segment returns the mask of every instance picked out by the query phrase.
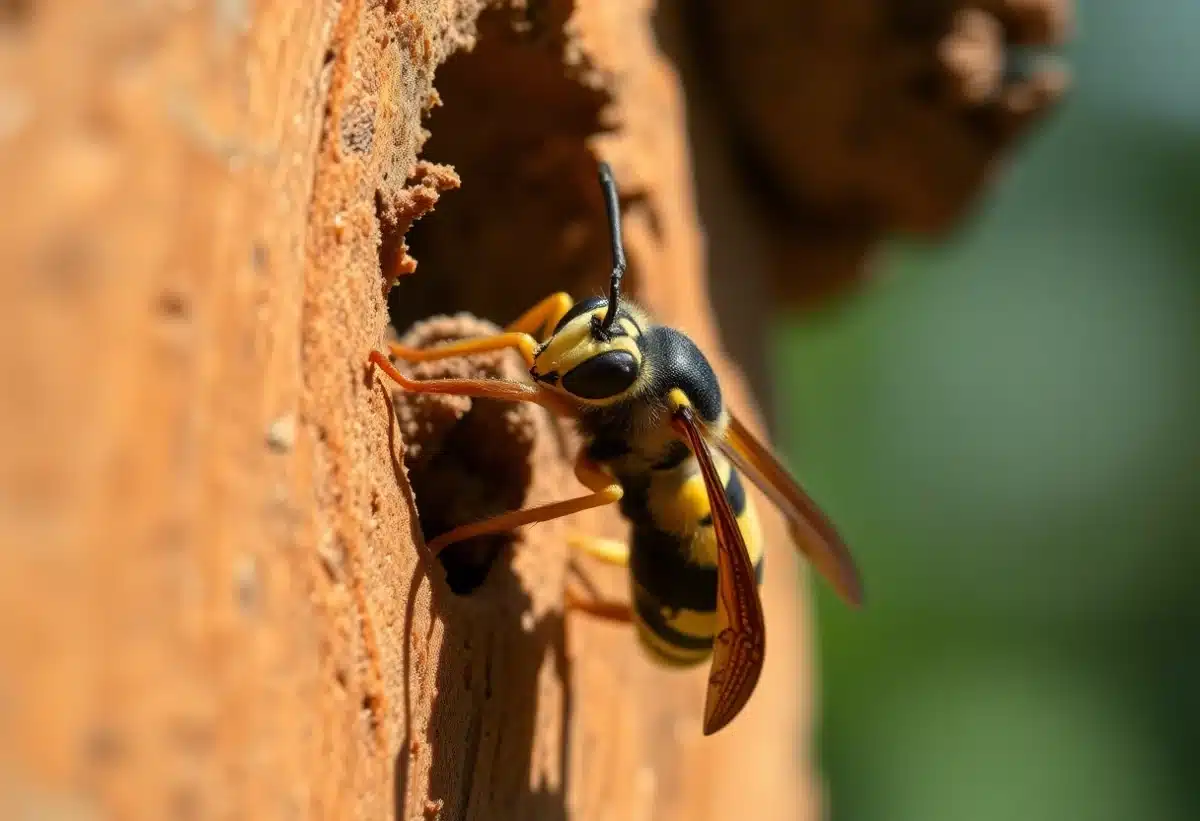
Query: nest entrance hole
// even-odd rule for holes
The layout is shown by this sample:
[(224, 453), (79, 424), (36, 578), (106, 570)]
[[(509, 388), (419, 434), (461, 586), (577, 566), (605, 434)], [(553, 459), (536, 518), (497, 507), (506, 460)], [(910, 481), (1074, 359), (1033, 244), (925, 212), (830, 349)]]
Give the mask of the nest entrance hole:
[[(588, 143), (599, 131), (605, 94), (581, 80), (584, 66), (567, 64), (568, 45), (564, 31), (571, 4), (551, 2), (520, 8), (491, 8), (480, 17), (477, 46), (451, 56), (437, 71), (435, 82), (442, 105), (433, 111), (427, 123), (431, 136), (421, 153), (426, 160), (453, 165), (462, 186), (440, 198), (434, 210), (405, 235), (382, 222), (384, 250), (407, 246), (418, 267), (398, 280), (387, 295), (391, 326), (403, 332), (406, 345), (492, 333), (550, 294), (565, 290), (577, 298), (604, 293), (611, 265), (604, 207), (596, 176), (596, 158)], [(524, 506), (532, 478), (535, 423), (532, 406), (441, 397), (397, 396), (396, 403), (407, 445), (405, 458), (424, 535), (428, 540), (454, 527)], [(449, 546), (441, 555), (450, 588), (461, 595), (477, 589), (513, 535), (500, 533)], [(458, 376), (524, 379), (526, 370), (515, 352), (428, 363), (409, 369), (418, 378)]]
[(454, 166), (462, 187), (441, 197), (434, 212), (420, 221), (408, 236), (411, 255), (418, 261), (415, 273), (401, 278), (389, 293), (389, 314), (394, 327), (403, 330), (424, 316), (465, 311), (504, 325), (550, 294), (564, 289), (577, 298), (605, 292), (611, 264), (604, 207), (596, 176), (597, 160), (588, 143), (599, 133), (605, 94), (581, 83), (584, 68), (567, 66), (568, 45), (563, 30), (572, 4), (551, 2), (520, 8), (493, 7), (480, 15), (476, 48), (452, 55), (437, 71), (435, 82), (442, 103), (428, 117), (429, 138), (421, 154), (425, 159)]
[[(398, 422), (406, 445), (404, 458), (417, 505), (423, 537), (428, 541), (457, 527), (523, 507), (532, 481), (538, 420), (534, 405), (452, 396), (408, 393), (396, 388), (392, 394)], [(513, 537), (508, 532), (472, 538), (449, 546), (439, 554), (450, 590), (463, 596), (483, 585), (494, 562)], [(462, 378), (520, 380), (525, 368), (518, 354), (510, 350), (401, 366), (417, 379)], [(493, 324), (463, 313), (452, 316), (436, 316), (416, 323), (400, 341), (406, 346), (425, 347), (457, 339), (489, 335), (501, 330)]]

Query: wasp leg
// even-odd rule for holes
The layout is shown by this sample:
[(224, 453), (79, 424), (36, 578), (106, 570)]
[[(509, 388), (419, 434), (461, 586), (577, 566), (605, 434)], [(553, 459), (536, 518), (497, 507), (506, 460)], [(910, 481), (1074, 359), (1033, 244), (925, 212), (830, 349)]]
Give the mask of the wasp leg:
[(618, 540), (605, 539), (578, 534), (573, 534), (567, 538), (568, 545), (604, 563), (624, 567), (629, 565), (629, 548), (627, 544)]
[(632, 608), (626, 603), (597, 599), (584, 599), (568, 587), (565, 593), (565, 608), (569, 611), (579, 612), (608, 621), (627, 624), (633, 621)]
[(536, 403), (561, 415), (574, 416), (574, 410), (569, 403), (535, 385), (496, 379), (444, 379), (414, 380), (400, 373), (384, 354), (378, 351), (371, 351), (369, 361), (380, 368), (401, 387), (410, 392), (452, 395)]
[(558, 292), (541, 301), (527, 311), (505, 329), (508, 332), (518, 332), (533, 335), (544, 341), (550, 334), (564, 315), (569, 311), (573, 304), (572, 298), (566, 292)]
[(532, 367), (538, 343), (533, 336), (523, 332), (507, 332), (491, 336), (462, 340), (422, 349), (409, 347), (393, 343), (388, 346), (393, 357), (411, 362), (424, 362), (512, 348), (518, 350), (528, 366)]
[(532, 367), (539, 343), (534, 334), (539, 331), (547, 335), (571, 307), (572, 299), (564, 292), (559, 292), (541, 301), (508, 326), (503, 333), (485, 337), (462, 340), (422, 349), (394, 343), (389, 345), (390, 352), (395, 358), (411, 362), (424, 362), (512, 348), (520, 353), (528, 366)]
[(581, 453), (576, 461), (575, 475), (592, 493), (577, 498), (507, 513), (478, 522), (456, 528), (435, 538), (426, 545), (435, 554), (450, 544), (481, 535), (510, 531), (527, 524), (549, 521), (589, 509), (615, 503), (623, 497), (623, 490), (620, 484)]

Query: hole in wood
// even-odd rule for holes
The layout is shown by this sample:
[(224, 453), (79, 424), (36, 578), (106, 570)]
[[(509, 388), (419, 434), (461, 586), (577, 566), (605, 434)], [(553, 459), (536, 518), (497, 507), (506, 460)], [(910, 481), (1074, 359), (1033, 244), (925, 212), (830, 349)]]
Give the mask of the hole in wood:
[[(427, 541), (451, 529), (524, 506), (533, 471), (532, 458), (537, 422), (533, 405), (461, 397), (412, 394), (396, 389), (392, 397), (406, 448), (404, 458), (416, 500), (422, 533)], [(448, 546), (440, 555), (450, 589), (460, 595), (474, 592), (486, 579), (493, 563), (514, 537), (509, 533), (474, 538)], [(523, 379), (525, 370), (520, 356), (510, 350), (411, 365), (397, 363), (403, 370), (418, 379), (452, 378)], [(501, 330), (492, 323), (463, 314), (433, 317), (416, 323), (399, 341), (406, 346), (427, 347), (451, 340), (493, 334)]]

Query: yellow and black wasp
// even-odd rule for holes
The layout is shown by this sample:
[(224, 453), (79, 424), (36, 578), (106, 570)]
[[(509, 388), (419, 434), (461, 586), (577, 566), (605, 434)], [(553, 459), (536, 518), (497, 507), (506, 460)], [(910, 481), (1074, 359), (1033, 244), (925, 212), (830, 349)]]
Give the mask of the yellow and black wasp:
[(684, 333), (654, 323), (647, 313), (621, 297), (621, 282), (625, 266), (616, 189), (610, 168), (602, 162), (599, 172), (609, 223), (614, 261), (608, 295), (576, 302), (561, 292), (538, 303), (498, 335), (417, 349), (391, 345), (393, 358), (415, 362), (510, 348), (518, 350), (530, 368), (531, 383), (464, 379), (413, 380), (400, 373), (383, 353), (374, 350), (369, 359), (407, 391), (534, 402), (577, 422), (585, 443), (574, 464), (577, 479), (592, 492), (581, 497), (505, 514), (450, 530), (427, 544), (433, 553), (456, 542), (615, 503), (632, 526), (629, 544), (576, 536), (573, 545), (605, 561), (629, 567), (632, 590), (631, 606), (569, 598), (571, 608), (609, 619), (634, 623), (643, 646), (660, 663), (689, 667), (712, 657), (703, 728), (707, 736), (726, 726), (745, 705), (757, 684), (765, 652), (765, 625), (759, 593), (763, 567), (763, 547), (758, 518), (739, 474), (752, 480), (787, 517), (794, 542), (846, 601), (858, 606), (862, 589), (853, 559), (830, 522), (764, 445), (725, 407), (719, 383), (706, 357)]

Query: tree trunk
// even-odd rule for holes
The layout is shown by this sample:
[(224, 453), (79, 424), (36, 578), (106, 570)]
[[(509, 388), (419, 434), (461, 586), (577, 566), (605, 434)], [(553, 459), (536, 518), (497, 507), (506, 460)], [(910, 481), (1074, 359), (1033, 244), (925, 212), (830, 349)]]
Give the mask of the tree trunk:
[[(771, 553), (764, 593), (771, 647), (757, 695), (733, 726), (711, 739), (700, 736), (705, 671), (663, 672), (643, 658), (630, 631), (562, 613), (570, 529), (621, 537), (624, 525), (613, 510), (530, 528), (509, 543), (459, 556), (485, 576), (469, 594), (452, 592), (444, 566), (425, 557), (420, 525), (494, 507), (502, 495), (530, 505), (574, 494), (569, 434), (545, 415), (466, 406), (409, 404), (365, 364), (391, 322), (402, 331), (424, 316), (467, 311), (501, 324), (555, 289), (585, 296), (604, 287), (610, 260), (594, 161), (611, 161), (622, 192), (631, 289), (664, 322), (685, 329), (714, 360), (730, 403), (762, 428), (744, 381), (723, 353), (709, 301), (680, 86), (656, 44), (650, 0), (550, 0), (485, 8), (478, 0), (138, 3), (24, 1), (0, 4), (0, 89), (2, 304), (20, 306), (2, 321), (0, 581), (0, 816), (141, 818), (654, 819), (814, 819), (820, 799), (806, 740), (811, 729), (809, 651), (796, 562), (775, 512), (759, 497)], [(626, 595), (621, 572), (586, 565), (581, 573), (608, 596)], [(471, 367), (510, 368), (501, 358)]]

